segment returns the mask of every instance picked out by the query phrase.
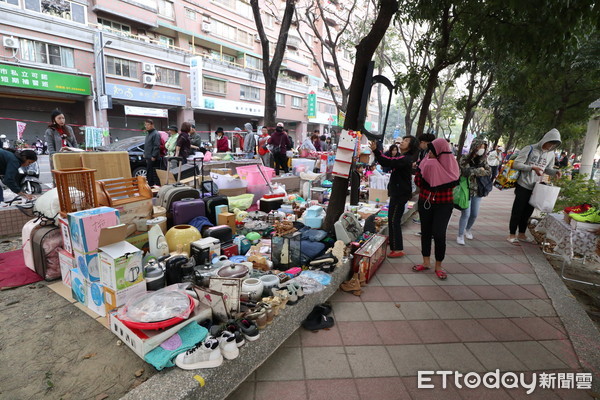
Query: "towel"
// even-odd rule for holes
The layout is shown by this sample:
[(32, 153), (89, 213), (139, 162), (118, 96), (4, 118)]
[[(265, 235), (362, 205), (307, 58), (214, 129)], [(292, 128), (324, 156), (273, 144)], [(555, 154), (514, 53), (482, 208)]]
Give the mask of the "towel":
[(147, 353), (144, 358), (146, 362), (150, 363), (159, 371), (166, 367), (172, 367), (175, 365), (172, 361), (177, 355), (190, 349), (203, 340), (204, 340), (208, 333), (207, 329), (195, 322), (191, 322), (156, 348)]

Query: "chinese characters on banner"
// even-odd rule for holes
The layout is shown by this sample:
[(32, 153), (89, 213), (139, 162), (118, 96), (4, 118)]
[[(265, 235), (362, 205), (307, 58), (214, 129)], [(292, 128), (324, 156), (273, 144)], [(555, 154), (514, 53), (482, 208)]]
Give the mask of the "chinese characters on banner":
[(26, 127), (26, 123), (18, 121), (16, 121), (17, 131), (17, 138), (18, 140), (22, 140), (23, 138), (23, 134)]
[(109, 135), (108, 129), (91, 127), (85, 127), (85, 144), (86, 148), (94, 148), (98, 147), (102, 145), (102, 137), (105, 136), (105, 137)]
[(317, 116), (317, 108), (316, 93), (312, 90), (311, 90), (308, 95), (308, 97), (307, 118), (316, 118)]

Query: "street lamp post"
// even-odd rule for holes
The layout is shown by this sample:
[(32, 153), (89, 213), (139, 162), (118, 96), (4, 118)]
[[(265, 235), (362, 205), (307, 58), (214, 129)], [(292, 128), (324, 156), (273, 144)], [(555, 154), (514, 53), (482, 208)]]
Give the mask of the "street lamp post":
[[(111, 39), (104, 42), (102, 31), (97, 31), (94, 37), (94, 60), (96, 85), (95, 104), (95, 113), (96, 110), (100, 111), (98, 120), (99, 128), (105, 129), (105, 118), (103, 118), (103, 114), (108, 107), (109, 101), (106, 94), (104, 62), (104, 48), (112, 43)], [(103, 141), (109, 141), (108, 137), (104, 137)]]

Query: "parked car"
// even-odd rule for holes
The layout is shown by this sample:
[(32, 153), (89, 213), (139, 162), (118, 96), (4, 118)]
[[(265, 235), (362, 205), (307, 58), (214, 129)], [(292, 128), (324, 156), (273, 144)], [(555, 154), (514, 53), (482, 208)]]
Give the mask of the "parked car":
[(128, 151), (132, 176), (146, 176), (147, 172), (146, 167), (146, 162), (144, 158), (144, 148), (145, 136), (136, 136), (124, 139), (123, 139), (105, 146), (97, 147), (98, 151)]

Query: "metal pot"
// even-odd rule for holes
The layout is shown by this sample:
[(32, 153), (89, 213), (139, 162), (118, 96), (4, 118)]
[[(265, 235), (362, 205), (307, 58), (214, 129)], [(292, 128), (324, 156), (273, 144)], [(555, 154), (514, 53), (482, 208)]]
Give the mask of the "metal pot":
[(216, 274), (220, 277), (233, 278), (244, 278), (249, 274), (249, 270), (247, 266), (243, 264), (233, 264), (224, 266), (219, 269)]
[(160, 262), (155, 259), (151, 259), (145, 267), (145, 279), (148, 291), (153, 291), (161, 289), (165, 286), (165, 276), (164, 263)]

